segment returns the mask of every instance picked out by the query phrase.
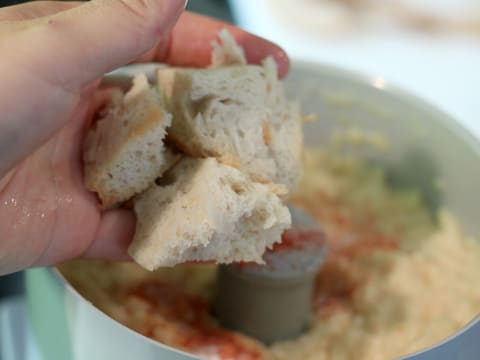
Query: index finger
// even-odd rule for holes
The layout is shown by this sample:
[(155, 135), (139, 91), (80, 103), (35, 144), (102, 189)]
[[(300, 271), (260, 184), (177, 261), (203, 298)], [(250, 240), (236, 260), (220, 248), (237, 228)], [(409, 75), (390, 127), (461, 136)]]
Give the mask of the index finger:
[(203, 67), (210, 65), (211, 59), (212, 41), (216, 39), (219, 31), (226, 28), (232, 35), (240, 46), (244, 49), (248, 63), (258, 64), (268, 56), (272, 56), (278, 66), (279, 76), (282, 77), (286, 75), (289, 69), (289, 60), (285, 51), (277, 45), (267, 40), (249, 33), (233, 25), (208, 17), (184, 11), (168, 36), (160, 40), (158, 45), (136, 61), (155, 61), (164, 62), (176, 66)]

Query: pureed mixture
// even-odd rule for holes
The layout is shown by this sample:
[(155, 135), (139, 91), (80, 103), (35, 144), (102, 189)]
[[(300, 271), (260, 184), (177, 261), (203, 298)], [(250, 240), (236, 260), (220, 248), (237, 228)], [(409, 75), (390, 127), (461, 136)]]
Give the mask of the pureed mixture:
[(456, 220), (446, 210), (440, 211), (436, 224), (416, 191), (395, 191), (389, 188), (381, 170), (370, 168), (356, 160), (332, 155), (319, 151), (308, 151), (306, 155), (305, 179), (291, 202), (305, 209), (318, 219), (326, 233), (330, 254), (317, 277), (314, 301), (315, 318), (310, 330), (299, 338), (266, 347), (256, 341), (220, 328), (210, 313), (209, 303), (215, 288), (215, 265), (185, 265), (150, 273), (131, 263), (116, 263), (77, 261), (62, 265), (60, 269), (77, 290), (108, 315), (129, 327), (162, 343), (214, 359), (346, 359), (364, 360), (390, 359), (422, 349), (444, 339), (473, 319), (480, 311), (480, 243), (465, 236)]

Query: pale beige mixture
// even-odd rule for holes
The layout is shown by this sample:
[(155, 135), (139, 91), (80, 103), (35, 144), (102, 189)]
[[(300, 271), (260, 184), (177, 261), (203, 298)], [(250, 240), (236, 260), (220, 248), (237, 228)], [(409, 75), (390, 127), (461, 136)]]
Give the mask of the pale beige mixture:
[(327, 235), (330, 251), (327, 261), (318, 275), (314, 305), (315, 321), (310, 331), (297, 339), (276, 344), (269, 348), (245, 337), (222, 330), (209, 314), (208, 303), (215, 284), (215, 267), (208, 265), (181, 266), (149, 273), (132, 264), (119, 264), (92, 262), (73, 262), (62, 266), (62, 271), (78, 290), (110, 316), (145, 335), (170, 345), (214, 358), (235, 359), (343, 359), (366, 360), (389, 359), (427, 347), (447, 337), (473, 319), (480, 311), (480, 243), (465, 236), (455, 219), (448, 211), (441, 211), (436, 224), (416, 192), (395, 192), (387, 187), (382, 171), (369, 168), (355, 160), (336, 157), (322, 152), (308, 152), (306, 156), (306, 177), (292, 202), (306, 209), (320, 220)]

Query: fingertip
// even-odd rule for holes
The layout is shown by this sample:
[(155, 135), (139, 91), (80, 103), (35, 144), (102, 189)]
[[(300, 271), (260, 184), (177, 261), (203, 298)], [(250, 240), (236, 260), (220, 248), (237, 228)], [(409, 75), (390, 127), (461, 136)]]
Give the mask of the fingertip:
[(261, 64), (267, 57), (272, 57), (278, 66), (279, 77), (282, 78), (286, 76), (290, 67), (290, 60), (285, 50), (278, 45), (264, 38), (252, 34), (238, 28), (227, 28), (232, 34), (239, 46), (243, 48), (248, 63), (253, 64)]
[(135, 228), (135, 217), (132, 211), (121, 209), (115, 209), (103, 213), (100, 225), (95, 238), (88, 249), (85, 252), (82, 257), (88, 259), (114, 260), (118, 261), (131, 259), (127, 251), (134, 234)]
[(246, 39), (239, 41), (241, 46), (243, 46), (248, 63), (259, 64), (267, 57), (271, 56), (277, 64), (279, 76), (281, 78), (285, 77), (289, 70), (290, 66), (290, 61), (286, 52), (279, 46), (269, 41), (259, 37), (248, 34)]
[(143, 58), (149, 59), (153, 58), (157, 61), (163, 61), (175, 66), (185, 66), (204, 67), (211, 64), (212, 41), (218, 38), (219, 32), (223, 29), (228, 30), (239, 46), (243, 48), (248, 62), (252, 64), (261, 64), (264, 59), (270, 56), (278, 63), (279, 76), (283, 78), (289, 72), (290, 62), (288, 56), (284, 50), (279, 46), (265, 39), (247, 32), (233, 25), (208, 17), (188, 12), (184, 12), (173, 29), (171, 35), (168, 39), (163, 39), (157, 47), (154, 53), (146, 54)]
[(253, 64), (261, 64), (267, 57), (272, 57), (278, 66), (279, 77), (282, 78), (288, 73), (290, 65), (289, 57), (283, 48), (276, 44), (266, 39), (234, 27), (226, 27), (231, 33), (238, 45), (243, 48), (248, 63)]
[(274, 59), (278, 66), (279, 79), (280, 78), (284, 78), (288, 73), (290, 69), (290, 60), (287, 54), (282, 48), (278, 47), (278, 50), (272, 55)]

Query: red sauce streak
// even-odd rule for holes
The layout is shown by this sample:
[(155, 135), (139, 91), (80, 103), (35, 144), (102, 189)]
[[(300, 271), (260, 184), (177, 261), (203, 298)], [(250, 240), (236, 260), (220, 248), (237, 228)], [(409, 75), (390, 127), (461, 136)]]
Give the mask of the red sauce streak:
[[(307, 247), (316, 246), (322, 247), (325, 243), (325, 238), (323, 232), (319, 231), (313, 230), (304, 231), (292, 228), (287, 230), (283, 232), (282, 237), (282, 241), (278, 243), (275, 243), (272, 249), (265, 252), (268, 253), (293, 250), (302, 250)], [(263, 266), (253, 262), (239, 262), (235, 264), (241, 268), (255, 267), (258, 266)]]
[[(201, 296), (189, 294), (177, 286), (154, 281), (141, 284), (130, 290), (129, 295), (138, 297), (147, 302), (153, 307), (152, 311), (170, 323), (178, 326), (174, 339), (168, 344), (203, 356), (204, 352), (223, 359), (259, 360), (263, 358), (262, 350), (260, 345), (240, 335), (219, 327), (209, 312), (209, 303)], [(154, 328), (159, 325), (151, 322), (140, 331), (146, 336), (154, 338)]]
[[(379, 250), (384, 251), (389, 251), (398, 249), (398, 245), (396, 241), (381, 234), (375, 233), (369, 233), (357, 238), (351, 243), (342, 247), (330, 251), (325, 262), (317, 276), (315, 286), (313, 303), (313, 307), (318, 316), (322, 317), (337, 311), (350, 311), (351, 307), (351, 302), (357, 290), (361, 289), (368, 281), (368, 275), (363, 269), (361, 263), (355, 260), (363, 254)], [(332, 250), (331, 246), (328, 250)]]
[(315, 230), (310, 230), (306, 231), (298, 230), (293, 228), (285, 231), (282, 235), (282, 242), (274, 244), (273, 248), (271, 251), (275, 252), (279, 251), (298, 250), (303, 250), (308, 246), (315, 245), (322, 246), (325, 244), (325, 240), (323, 232)]

